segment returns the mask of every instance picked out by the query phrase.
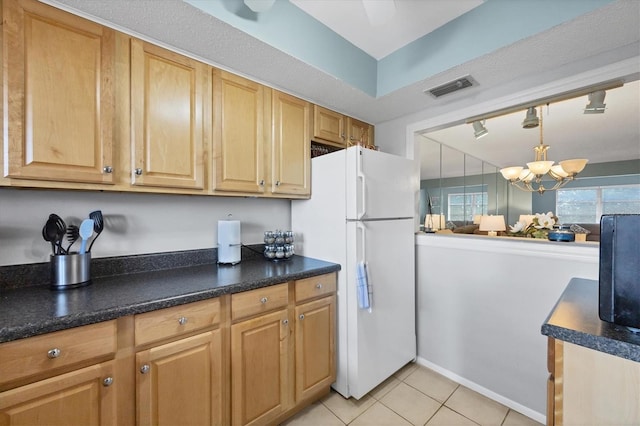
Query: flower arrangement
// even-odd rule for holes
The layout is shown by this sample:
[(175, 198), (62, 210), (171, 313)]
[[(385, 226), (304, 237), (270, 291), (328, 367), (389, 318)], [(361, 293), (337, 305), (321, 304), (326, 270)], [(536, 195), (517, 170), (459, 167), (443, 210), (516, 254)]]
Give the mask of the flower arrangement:
[(546, 239), (548, 236), (548, 232), (553, 229), (553, 226), (557, 223), (558, 219), (551, 211), (546, 213), (536, 213), (532, 221), (529, 225), (520, 221), (511, 226), (508, 235), (513, 236), (538, 238), (541, 239)]

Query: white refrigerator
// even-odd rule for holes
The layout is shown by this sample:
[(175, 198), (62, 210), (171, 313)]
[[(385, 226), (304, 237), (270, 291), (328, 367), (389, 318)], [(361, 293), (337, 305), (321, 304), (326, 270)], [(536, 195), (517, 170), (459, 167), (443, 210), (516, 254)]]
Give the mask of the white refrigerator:
[[(414, 236), (415, 194), (419, 189), (413, 160), (356, 146), (312, 159), (312, 199), (292, 201), (292, 228), (296, 236), (296, 253), (341, 264), (342, 268), (338, 275), (337, 308), (337, 378), (332, 387), (344, 396), (359, 399), (416, 357), (415, 306), (415, 259)], [(366, 280), (357, 278), (366, 269)]]

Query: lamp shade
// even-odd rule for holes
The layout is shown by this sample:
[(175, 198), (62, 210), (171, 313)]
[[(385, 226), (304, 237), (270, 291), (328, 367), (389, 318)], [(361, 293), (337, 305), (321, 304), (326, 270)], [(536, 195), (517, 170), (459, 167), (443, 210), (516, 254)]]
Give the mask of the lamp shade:
[(438, 230), (445, 228), (445, 219), (444, 215), (440, 214), (426, 214), (424, 225), (425, 229)]
[(500, 170), (501, 173), (505, 179), (509, 180), (513, 180), (518, 179), (523, 170), (523, 167), (517, 166), (512, 166), (514, 167), (509, 167), (501, 169)]
[(543, 175), (547, 173), (551, 168), (554, 163), (554, 161), (536, 161), (532, 162), (526, 163), (530, 171), (535, 175)]
[(566, 173), (570, 175), (574, 175), (580, 173), (585, 167), (588, 161), (587, 159), (572, 159), (570, 160), (564, 160), (559, 163), (562, 168)]
[(481, 217), (479, 229), (481, 231), (488, 231), (490, 235), (496, 236), (496, 231), (502, 231), (506, 230), (505, 220), (503, 215), (485, 215)]

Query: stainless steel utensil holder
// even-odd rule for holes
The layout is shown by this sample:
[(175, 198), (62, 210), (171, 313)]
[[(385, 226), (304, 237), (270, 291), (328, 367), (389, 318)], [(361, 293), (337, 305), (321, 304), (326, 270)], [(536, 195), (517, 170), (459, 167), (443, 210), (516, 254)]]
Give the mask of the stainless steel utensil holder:
[(51, 276), (51, 288), (56, 289), (63, 289), (79, 287), (90, 283), (90, 274), (91, 252), (82, 254), (54, 255), (50, 256)]

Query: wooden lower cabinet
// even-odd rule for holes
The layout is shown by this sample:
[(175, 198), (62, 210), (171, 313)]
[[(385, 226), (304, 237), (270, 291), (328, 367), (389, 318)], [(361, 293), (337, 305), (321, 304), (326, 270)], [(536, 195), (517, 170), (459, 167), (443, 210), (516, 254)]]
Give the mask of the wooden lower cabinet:
[(336, 274), (333, 273), (187, 304), (0, 344), (0, 425), (110, 425), (134, 423), (141, 425), (249, 425), (277, 424), (328, 392), (335, 377), (335, 336)]
[(137, 378), (137, 425), (222, 425), (222, 409), (221, 332), (217, 329), (182, 339), (146, 350), (136, 354)]
[(118, 379), (114, 376), (113, 360), (66, 373), (0, 393), (0, 425), (4, 426), (13, 425), (58, 425), (62, 426), (111, 425), (116, 425), (116, 403), (114, 382)]
[(553, 348), (554, 370), (551, 375), (548, 388), (548, 403), (553, 405), (548, 408), (547, 425), (640, 425), (640, 363), (573, 344), (552, 339), (549, 349)]
[(237, 425), (267, 424), (272, 422), (288, 409), (290, 405), (289, 393), (290, 389), (288, 375), (290, 355), (290, 331), (287, 308), (231, 325), (231, 376), (232, 424)]
[(295, 326), (296, 395), (296, 402), (310, 399), (326, 389), (335, 381), (335, 296), (326, 297), (297, 306), (295, 310), (296, 321)]

